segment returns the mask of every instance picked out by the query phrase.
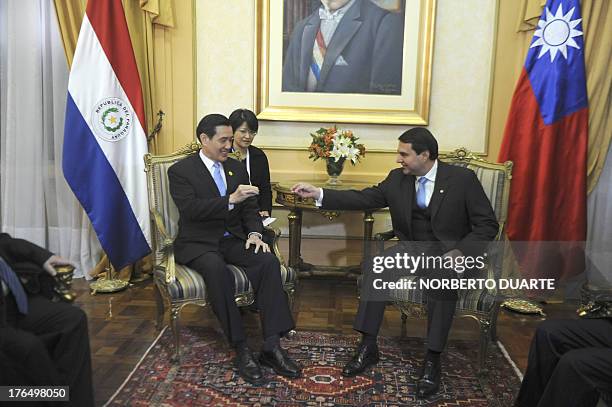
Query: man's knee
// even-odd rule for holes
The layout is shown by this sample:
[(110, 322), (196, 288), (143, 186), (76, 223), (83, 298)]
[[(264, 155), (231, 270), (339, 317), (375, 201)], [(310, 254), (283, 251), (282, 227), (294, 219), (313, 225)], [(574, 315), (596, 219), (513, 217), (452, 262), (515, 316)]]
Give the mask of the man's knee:
[(548, 341), (551, 338), (558, 337), (560, 333), (564, 330), (564, 321), (554, 320), (546, 320), (541, 323), (536, 329), (535, 336), (536, 340), (544, 340)]
[(571, 373), (577, 373), (583, 377), (587, 377), (593, 374), (593, 370), (598, 358), (598, 356), (591, 351), (593, 350), (583, 349), (575, 349), (567, 352), (562, 356), (557, 365), (556, 369), (559, 369), (560, 373), (566, 377), (572, 377), (570, 376), (565, 376)]
[(48, 352), (47, 349), (41, 339), (35, 335), (27, 331), (19, 330), (13, 330), (11, 334), (4, 342), (2, 348), (3, 352), (11, 358), (11, 359), (24, 361), (31, 360), (36, 360), (40, 358)]
[(262, 256), (262, 273), (269, 277), (274, 277), (278, 276), (280, 279), (280, 262), (278, 258), (274, 254), (270, 253), (264, 253), (260, 256)]
[(267, 253), (263, 253), (262, 255), (264, 258), (265, 264), (269, 267), (267, 268), (277, 269), (277, 271), (280, 267), (280, 261), (273, 253), (269, 252)]

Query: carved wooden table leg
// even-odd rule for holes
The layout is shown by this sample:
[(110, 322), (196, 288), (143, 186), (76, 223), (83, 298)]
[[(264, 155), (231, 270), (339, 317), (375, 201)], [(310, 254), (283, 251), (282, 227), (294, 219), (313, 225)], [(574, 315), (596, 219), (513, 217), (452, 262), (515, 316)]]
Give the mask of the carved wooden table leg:
[(300, 252), (301, 238), (302, 214), (302, 210), (296, 208), (291, 211), (288, 216), (289, 228), (289, 266), (298, 270), (301, 262), (301, 256)]

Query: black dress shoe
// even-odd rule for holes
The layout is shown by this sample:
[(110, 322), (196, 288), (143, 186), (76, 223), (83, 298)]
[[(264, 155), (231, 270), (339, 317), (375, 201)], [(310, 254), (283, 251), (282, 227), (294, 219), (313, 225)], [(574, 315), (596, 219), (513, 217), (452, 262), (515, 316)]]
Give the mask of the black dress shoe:
[(441, 366), (439, 361), (435, 362), (427, 359), (424, 363), (422, 377), (418, 380), (417, 385), (417, 397), (422, 398), (426, 398), (438, 392), (440, 384), (441, 370)]
[(342, 375), (346, 377), (353, 377), (365, 371), (368, 367), (376, 364), (379, 360), (379, 352), (376, 344), (364, 345), (360, 345), (352, 359), (343, 367)]
[(279, 375), (291, 378), (297, 378), (301, 376), (301, 367), (289, 357), (284, 349), (279, 346), (275, 346), (271, 351), (262, 351), (259, 360), (262, 365), (270, 367)]
[(244, 348), (237, 350), (237, 354), (235, 362), (239, 374), (245, 381), (254, 385), (260, 385), (264, 383), (264, 377), (259, 364), (254, 358), (252, 353), (248, 347), (244, 347)]

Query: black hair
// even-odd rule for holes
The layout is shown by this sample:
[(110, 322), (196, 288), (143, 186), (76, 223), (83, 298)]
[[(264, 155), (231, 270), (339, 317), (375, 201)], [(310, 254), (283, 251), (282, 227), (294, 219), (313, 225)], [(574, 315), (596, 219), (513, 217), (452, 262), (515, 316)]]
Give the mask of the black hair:
[(200, 135), (204, 134), (210, 139), (212, 139), (216, 133), (216, 126), (230, 126), (229, 119), (223, 115), (219, 114), (208, 114), (201, 119), (197, 127), (196, 132), (196, 137), (200, 142)]
[(234, 133), (245, 121), (249, 129), (253, 132), (258, 132), (258, 120), (255, 114), (251, 111), (247, 109), (238, 109), (233, 111), (229, 117), (229, 121)]
[(438, 144), (436, 140), (429, 130), (423, 127), (416, 127), (406, 131), (398, 138), (401, 143), (410, 143), (416, 154), (420, 154), (425, 151), (429, 151), (429, 160), (435, 160), (438, 156)]

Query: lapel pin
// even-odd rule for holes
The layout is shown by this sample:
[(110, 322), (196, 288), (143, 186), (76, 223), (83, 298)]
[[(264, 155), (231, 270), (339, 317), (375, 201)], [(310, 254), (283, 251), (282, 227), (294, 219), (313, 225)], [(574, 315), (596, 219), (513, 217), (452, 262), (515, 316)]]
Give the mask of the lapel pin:
[(233, 176), (233, 172), (231, 171), (228, 172), (230, 176)]

